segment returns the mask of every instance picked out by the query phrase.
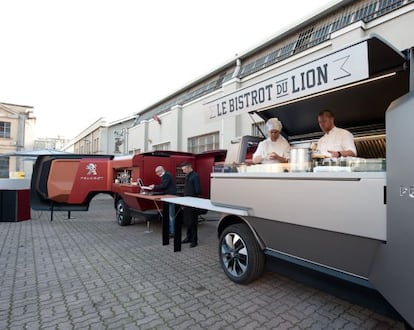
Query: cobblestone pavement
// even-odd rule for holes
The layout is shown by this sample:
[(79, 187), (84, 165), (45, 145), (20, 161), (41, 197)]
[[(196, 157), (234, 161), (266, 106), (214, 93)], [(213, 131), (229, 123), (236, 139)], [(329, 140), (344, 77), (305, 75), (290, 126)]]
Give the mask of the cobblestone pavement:
[(238, 285), (228, 280), (219, 265), (217, 253), (216, 221), (203, 221), (199, 227), (199, 244), (195, 249), (183, 244), (182, 251), (174, 253), (172, 244), (165, 246), (161, 245), (161, 225), (156, 223), (152, 225), (153, 232), (146, 234), (146, 224), (141, 219), (131, 226), (121, 227), (117, 225), (111, 197), (97, 196), (88, 212), (73, 212), (71, 219), (67, 219), (67, 212), (56, 212), (52, 223), (48, 212), (32, 212), (32, 220), (15, 223), (0, 222), (0, 329), (404, 329), (401, 322), (376, 313), (371, 310), (339, 299), (331, 295), (268, 271), (258, 280), (247, 286)]

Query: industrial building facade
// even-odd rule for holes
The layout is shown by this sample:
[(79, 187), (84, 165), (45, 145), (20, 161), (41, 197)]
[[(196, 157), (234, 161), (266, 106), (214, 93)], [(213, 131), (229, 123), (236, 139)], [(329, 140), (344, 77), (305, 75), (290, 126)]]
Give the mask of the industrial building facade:
[[(375, 34), (401, 51), (411, 48), (414, 44), (414, 39), (410, 33), (414, 24), (414, 0), (363, 0), (355, 1), (345, 0), (336, 2), (331, 6), (246, 52), (237, 58), (178, 90), (158, 102), (130, 117), (107, 124), (100, 119), (82, 132), (67, 146), (67, 150), (79, 153), (102, 153), (119, 155), (158, 150), (173, 150), (193, 152), (197, 153), (217, 149), (227, 149), (233, 139), (245, 135), (260, 135), (260, 126), (264, 123), (253, 111), (243, 112), (234, 111), (234, 116), (220, 116), (220, 111), (232, 111), (230, 103), (228, 109), (215, 109), (211, 106), (219, 107), (216, 101), (228, 95), (242, 95), (242, 91), (252, 86), (260, 84), (291, 70)], [(265, 97), (265, 88), (262, 95), (255, 95), (256, 99)], [(275, 103), (266, 105), (267, 108), (276, 107)], [(246, 95), (245, 102), (250, 102)], [(289, 140), (293, 137), (286, 136)]]
[[(11, 153), (27, 149), (32, 149), (34, 141), (34, 128), (36, 119), (33, 113), (33, 107), (29, 106), (19, 105), (4, 103), (0, 103), (0, 154), (11, 154)], [(0, 178), (9, 178), (11, 172), (25, 172), (26, 167), (23, 159), (17, 159), (14, 157), (0, 157)]]

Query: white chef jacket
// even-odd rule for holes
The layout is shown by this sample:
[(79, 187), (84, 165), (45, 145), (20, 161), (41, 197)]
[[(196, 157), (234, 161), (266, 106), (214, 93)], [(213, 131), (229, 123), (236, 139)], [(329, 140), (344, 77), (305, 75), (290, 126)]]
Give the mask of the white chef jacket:
[(268, 158), (270, 153), (274, 152), (283, 157), (289, 159), (290, 153), (290, 146), (286, 139), (280, 134), (278, 138), (275, 142), (271, 141), (270, 137), (260, 142), (253, 156), (254, 159), (256, 156), (260, 156), (263, 158), (262, 163), (279, 163), (279, 160), (269, 160)]
[(357, 156), (357, 152), (352, 133), (344, 129), (334, 126), (330, 131), (320, 138), (318, 142), (317, 147), (320, 153), (328, 157), (333, 156), (327, 150), (335, 151), (339, 151), (352, 150)]

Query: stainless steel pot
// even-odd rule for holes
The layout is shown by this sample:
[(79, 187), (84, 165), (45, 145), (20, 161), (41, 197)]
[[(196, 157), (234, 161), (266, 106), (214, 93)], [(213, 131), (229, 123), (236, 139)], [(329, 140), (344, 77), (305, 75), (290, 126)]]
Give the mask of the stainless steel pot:
[(312, 166), (311, 161), (311, 149), (309, 148), (291, 148), (290, 153), (290, 168), (291, 172), (307, 172), (311, 171)]

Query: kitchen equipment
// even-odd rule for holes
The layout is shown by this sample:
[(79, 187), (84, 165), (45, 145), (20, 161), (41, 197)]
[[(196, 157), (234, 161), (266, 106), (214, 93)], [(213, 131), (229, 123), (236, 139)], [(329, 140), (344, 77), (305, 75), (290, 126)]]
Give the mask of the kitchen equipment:
[(309, 148), (297, 148), (293, 147), (290, 151), (290, 168), (291, 172), (307, 172), (311, 171), (312, 166), (311, 161), (311, 149)]
[(386, 160), (383, 158), (375, 158), (371, 159), (359, 159), (358, 161), (354, 161), (351, 165), (352, 167), (352, 171), (357, 172), (381, 172), (386, 170)]

